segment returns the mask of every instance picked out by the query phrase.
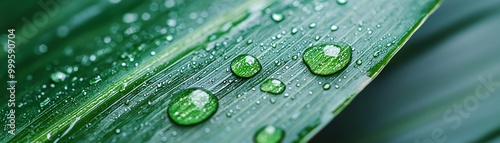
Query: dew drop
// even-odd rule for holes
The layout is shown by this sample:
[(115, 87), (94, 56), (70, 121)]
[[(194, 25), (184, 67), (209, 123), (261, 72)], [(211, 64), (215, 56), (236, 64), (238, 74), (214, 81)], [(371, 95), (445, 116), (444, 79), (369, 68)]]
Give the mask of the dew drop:
[(351, 59), (351, 48), (348, 44), (344, 43), (336, 43), (334, 44), (328, 44), (310, 47), (305, 50), (303, 55), (303, 59), (307, 66), (308, 66), (312, 73), (319, 75), (330, 75), (335, 73), (347, 66)]
[(332, 25), (330, 28), (331, 31), (337, 31), (338, 30), (338, 26), (336, 25)]
[(52, 73), (50, 77), (53, 82), (57, 83), (61, 82), (65, 80), (67, 76), (65, 73), (58, 71), (54, 73)]
[(246, 78), (252, 77), (253, 76), (258, 73), (261, 69), (261, 65), (257, 59), (257, 58), (247, 54), (245, 54), (243, 55), (237, 56), (237, 57), (233, 59), (230, 66), (233, 73), (234, 74), (239, 77)]
[(316, 27), (316, 23), (311, 23), (309, 26), (309, 28), (313, 28)]
[(199, 123), (204, 121), (215, 113), (219, 105), (218, 100), (214, 95), (207, 90), (202, 88), (189, 88), (180, 91), (174, 95), (172, 101), (169, 103), (167, 111), (169, 116), (171, 120), (177, 124), (182, 125), (191, 125)]
[(362, 61), (358, 59), (356, 62), (357, 65), (361, 65), (362, 63)]
[(91, 85), (95, 84), (101, 81), (102, 80), (100, 76), (99, 75), (89, 81), (90, 85)]
[(115, 131), (118, 135), (121, 131), (120, 129), (116, 129)]
[(331, 87), (331, 85), (327, 83), (323, 85), (323, 89), (325, 90), (329, 90)]
[(292, 28), (291, 30), (291, 34), (296, 34), (298, 31), (298, 29), (296, 28)]
[(284, 18), (285, 18), (283, 14), (278, 13), (275, 13), (271, 14), (271, 16), (272, 20), (276, 22), (280, 22), (284, 20)]
[(273, 78), (272, 78), (264, 81), (260, 86), (260, 90), (264, 92), (275, 94), (279, 94), (283, 92), (286, 88), (286, 85), (281, 81), (277, 79)]
[(349, 1), (347, 0), (337, 0), (337, 3), (340, 5), (344, 5)]
[(126, 13), (123, 17), (123, 22), (126, 23), (131, 23), (136, 21), (138, 17), (138, 14), (136, 13)]
[(284, 130), (280, 128), (275, 127), (271, 125), (269, 125), (260, 129), (255, 133), (254, 137), (254, 141), (257, 143), (277, 143), (281, 142), (285, 134)]
[(373, 55), (373, 57), (378, 57), (380, 55), (380, 51), (376, 51)]

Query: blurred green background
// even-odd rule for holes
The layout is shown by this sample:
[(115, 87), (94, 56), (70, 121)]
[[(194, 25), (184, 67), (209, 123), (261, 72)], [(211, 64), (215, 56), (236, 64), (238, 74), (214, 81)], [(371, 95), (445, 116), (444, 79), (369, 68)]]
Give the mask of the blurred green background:
[[(342, 112), (311, 141), (320, 142), (335, 140), (341, 142), (423, 142), (427, 143), (438, 142), (500, 142), (500, 28), (500, 1), (496, 0), (445, 0), (440, 7), (422, 26), (410, 39), (406, 45), (400, 50), (378, 77), (365, 88), (346, 109)], [(485, 89), (479, 90), (484, 94), (491, 93), (487, 99), (479, 99), (475, 103), (476, 87), (484, 85), (477, 77), (489, 78), (489, 74), (496, 84), (492, 84), (493, 92)], [(437, 140), (432, 139), (434, 134)]]

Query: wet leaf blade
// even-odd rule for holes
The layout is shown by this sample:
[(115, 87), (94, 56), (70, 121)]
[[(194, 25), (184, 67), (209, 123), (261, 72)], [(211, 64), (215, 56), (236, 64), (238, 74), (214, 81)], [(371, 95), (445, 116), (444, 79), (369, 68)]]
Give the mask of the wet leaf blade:
[[(19, 77), (33, 76), (31, 80), (20, 80), (27, 90), (18, 95), (25, 103), (17, 108), (23, 116), (18, 122), (18, 134), (4, 138), (0, 141), (59, 141), (63, 142), (100, 140), (105, 142), (118, 141), (157, 142), (162, 141), (173, 142), (214, 141), (233, 142), (243, 141), (250, 142), (256, 131), (267, 125), (272, 125), (285, 130), (284, 142), (306, 141), (328, 123), (337, 114), (371, 81), (425, 19), (439, 4), (440, 0), (405, 0), (351, 1), (341, 6), (335, 1), (234, 1), (215, 0), (209, 2), (175, 1), (173, 8), (166, 3), (155, 3), (159, 10), (152, 12), (152, 2), (118, 4), (134, 7), (127, 11), (123, 11), (114, 18), (96, 15), (87, 21), (104, 21), (99, 23), (84, 23), (70, 30), (81, 31), (81, 35), (72, 33), (66, 36), (51, 31), (51, 26), (40, 27), (40, 31), (50, 31), (45, 41), (35, 40), (21, 44), (19, 49), (37, 48), (43, 44), (49, 48), (48, 52), (34, 53), (30, 50), (20, 50), (20, 66), (27, 69), (19, 73)], [(197, 125), (186, 127), (173, 124), (167, 117), (166, 110), (173, 94), (178, 91), (190, 87), (202, 87), (214, 93), (219, 99), (219, 109), (209, 120)], [(330, 76), (318, 76), (311, 73), (303, 61), (292, 56), (302, 57), (303, 51), (313, 45), (328, 44), (333, 42), (345, 42), (354, 48), (351, 61), (346, 68)], [(251, 78), (238, 78), (229, 71), (230, 60), (241, 54), (252, 54), (262, 63), (262, 70)], [(287, 86), (283, 94), (275, 95), (259, 91), (260, 83), (269, 78), (281, 79)], [(69, 78), (62, 82), (51, 81), (48, 75), (58, 71), (68, 72)], [(131, 23), (123, 23), (125, 13), (140, 13), (141, 17)], [(50, 25), (60, 25), (68, 15), (58, 13), (62, 20), (50, 21)], [(285, 18), (278, 20), (272, 19), (272, 13), (281, 13)], [(95, 4), (101, 8), (119, 9), (110, 4)], [(150, 20), (141, 19), (144, 10), (151, 15)], [(196, 21), (191, 18), (193, 12), (204, 18)], [(28, 56), (39, 58), (32, 66)], [(323, 90), (324, 83), (332, 84), (332, 89)], [(356, 64), (355, 60), (361, 60), (363, 64)], [(86, 29), (87, 25), (97, 29)], [(7, 105), (2, 105), (2, 109), (8, 109)], [(333, 24), (339, 28), (332, 30)], [(373, 56), (378, 51), (381, 56)], [(298, 29), (296, 33), (292, 32), (294, 28)], [(33, 38), (45, 36), (40, 34)]]

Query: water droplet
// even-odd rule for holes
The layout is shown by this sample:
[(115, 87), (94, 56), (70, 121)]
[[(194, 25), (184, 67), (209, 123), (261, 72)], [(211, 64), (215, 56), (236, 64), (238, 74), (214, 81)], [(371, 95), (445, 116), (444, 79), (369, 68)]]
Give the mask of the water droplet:
[(316, 23), (311, 23), (309, 26), (309, 28), (313, 28), (316, 27)]
[(167, 35), (166, 38), (167, 41), (172, 41), (173, 40), (173, 36), (171, 35)]
[(356, 62), (357, 65), (361, 65), (362, 63), (362, 61), (358, 59)]
[(378, 57), (380, 55), (380, 51), (376, 51), (373, 55), (373, 57)]
[(121, 132), (121, 130), (120, 129), (116, 129), (115, 131), (117, 134)]
[(136, 13), (126, 13), (123, 17), (123, 22), (127, 23), (131, 23), (136, 21), (138, 17), (138, 14)]
[(273, 98), (270, 98), (270, 103), (273, 104), (277, 101)]
[(230, 66), (232, 71), (235, 75), (239, 77), (248, 78), (253, 76), (258, 73), (261, 69), (261, 65), (257, 59), (257, 58), (247, 54), (242, 55), (238, 56), (232, 61)]
[(337, 0), (337, 3), (341, 5), (343, 5), (347, 3), (349, 1), (347, 0)]
[(329, 44), (309, 47), (304, 52), (303, 59), (307, 66), (308, 66), (312, 73), (319, 75), (329, 75), (333, 74), (346, 67), (350, 61), (351, 57), (351, 48), (348, 44), (344, 43), (336, 43), (332, 45)]
[(292, 28), (291, 30), (291, 34), (296, 34), (298, 31), (298, 29), (296, 28)]
[(100, 76), (99, 75), (95, 77), (96, 78), (91, 79), (89, 83), (90, 83), (90, 85), (96, 84), (97, 83), (101, 81), (102, 80)]
[(253, 40), (248, 40), (247, 43), (247, 45), (249, 45), (253, 43)]
[(43, 102), (40, 103), (40, 107), (44, 107), (45, 106), (51, 101), (50, 98), (46, 98)]
[(50, 77), (52, 81), (57, 83), (60, 82), (64, 81), (66, 79), (67, 75), (65, 73), (58, 71), (54, 73), (52, 73)]
[(271, 14), (271, 16), (272, 20), (276, 22), (280, 22), (284, 20), (284, 15), (279, 13), (275, 13)]
[(254, 136), (254, 141), (257, 143), (277, 143), (281, 142), (285, 134), (284, 130), (280, 128), (275, 127), (271, 125), (269, 125), (267, 126), (262, 128), (258, 130)]
[(331, 85), (327, 83), (326, 82), (323, 86), (324, 91), (325, 90), (329, 90), (331, 87)]
[(168, 19), (167, 21), (167, 25), (171, 27), (175, 27), (177, 25), (177, 21), (174, 19)]
[(338, 26), (336, 25), (332, 25), (330, 28), (331, 31), (335, 31), (338, 30)]
[(315, 42), (316, 41), (320, 40), (321, 37), (319, 36), (315, 36), (314, 40), (315, 38)]
[(282, 63), (280, 61), (276, 60), (274, 62), (275, 67), (276, 66), (281, 66)]
[(295, 60), (299, 58), (297, 57), (299, 56), (295, 55), (293, 57), (292, 55), (292, 60)]
[(281, 81), (277, 79), (273, 78), (272, 78), (264, 81), (260, 86), (260, 90), (264, 92), (275, 94), (279, 94), (283, 92), (286, 88), (286, 85)]
[(167, 112), (171, 120), (177, 124), (182, 125), (191, 125), (199, 123), (204, 121), (215, 113), (219, 105), (218, 100), (213, 94), (206, 90), (201, 88), (191, 88), (185, 89), (180, 91), (174, 95), (171, 101), (168, 106)]

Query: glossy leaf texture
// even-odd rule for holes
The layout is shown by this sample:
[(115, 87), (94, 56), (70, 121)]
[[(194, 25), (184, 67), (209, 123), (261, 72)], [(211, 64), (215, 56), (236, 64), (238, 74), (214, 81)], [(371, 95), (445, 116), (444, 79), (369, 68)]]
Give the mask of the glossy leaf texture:
[[(0, 141), (32, 142), (99, 142), (252, 142), (255, 134), (264, 127), (271, 125), (284, 131), (282, 142), (303, 142), (308, 140), (327, 124), (375, 77), (422, 23), (440, 4), (440, 0), (367, 0), (340, 2), (329, 0), (309, 1), (225, 0), (203, 1), (180, 0), (124, 1), (72, 1), (60, 4), (57, 11), (53, 12), (45, 23), (26, 24), (18, 27), (17, 46), (17, 71), (18, 88), (16, 120), (17, 134), (13, 136), (2, 134)], [(181, 90), (196, 87), (212, 92), (219, 102), (217, 112), (207, 120), (193, 126), (183, 126), (172, 123), (167, 114), (167, 108), (174, 94)], [(348, 44), (352, 49), (351, 61), (341, 70), (331, 75), (323, 76), (312, 74), (301, 58), (305, 49), (309, 47), (340, 42)], [(248, 78), (237, 77), (231, 71), (230, 64), (233, 59), (244, 54), (253, 55), (261, 65), (260, 71)], [(280, 79), (286, 86), (285, 92), (276, 95), (260, 91), (260, 85), (268, 78)], [(17, 18), (23, 15), (4, 16), (12, 21), (13, 25), (21, 23)], [(37, 9), (21, 8), (26, 10), (26, 16), (35, 13)], [(7, 114), (7, 104), (1, 103), (2, 114)], [(37, 6), (34, 1), (25, 5)], [(6, 75), (3, 66), (0, 74)], [(2, 101), (8, 100), (6, 96), (2, 96)], [(4, 29), (11, 25), (0, 25)], [(1, 118), (1, 122), (7, 122), (6, 118)], [(324, 89), (325, 84), (332, 86)], [(3, 75), (1, 80), (8, 80)]]

